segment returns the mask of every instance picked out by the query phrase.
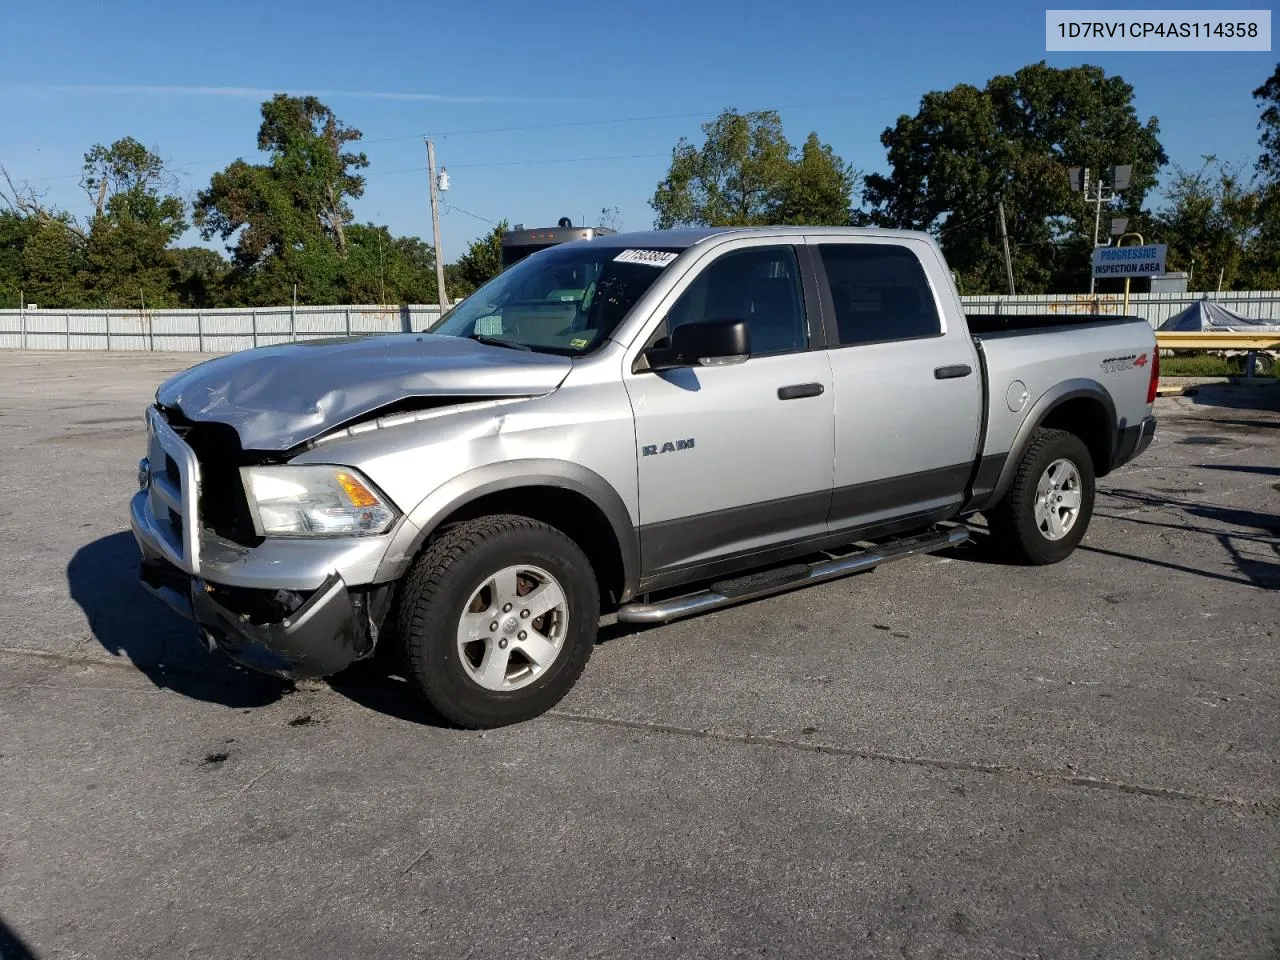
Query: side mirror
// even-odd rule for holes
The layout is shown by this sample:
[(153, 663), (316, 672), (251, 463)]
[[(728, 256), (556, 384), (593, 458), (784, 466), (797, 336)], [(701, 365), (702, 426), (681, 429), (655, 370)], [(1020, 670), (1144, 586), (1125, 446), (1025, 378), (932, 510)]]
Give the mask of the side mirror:
[(658, 369), (705, 365), (724, 365), (744, 362), (750, 356), (750, 337), (747, 322), (740, 320), (718, 320), (686, 323), (676, 327), (671, 332), (668, 346), (649, 350), (649, 369)]

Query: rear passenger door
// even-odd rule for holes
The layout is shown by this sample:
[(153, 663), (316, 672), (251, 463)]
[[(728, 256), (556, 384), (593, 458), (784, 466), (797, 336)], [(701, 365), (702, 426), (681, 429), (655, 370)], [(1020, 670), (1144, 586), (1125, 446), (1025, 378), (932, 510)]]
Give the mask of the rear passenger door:
[(829, 521), (833, 531), (944, 513), (960, 505), (976, 457), (982, 405), (982, 381), (975, 348), (964, 329), (947, 329), (941, 297), (951, 291), (936, 278), (932, 283), (926, 267), (945, 269), (929, 245), (912, 239), (855, 237), (811, 239), (827, 325), (828, 348), (835, 386), (835, 479)]

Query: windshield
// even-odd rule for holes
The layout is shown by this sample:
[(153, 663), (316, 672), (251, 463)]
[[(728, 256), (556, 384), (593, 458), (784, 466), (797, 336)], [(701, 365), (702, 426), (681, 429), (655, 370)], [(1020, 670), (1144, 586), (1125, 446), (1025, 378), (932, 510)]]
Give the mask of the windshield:
[(561, 245), (535, 254), (499, 274), (462, 301), (427, 331), (434, 334), (498, 339), (533, 350), (572, 356), (587, 353), (608, 337), (644, 293), (681, 251), (673, 248), (637, 250), (589, 245)]

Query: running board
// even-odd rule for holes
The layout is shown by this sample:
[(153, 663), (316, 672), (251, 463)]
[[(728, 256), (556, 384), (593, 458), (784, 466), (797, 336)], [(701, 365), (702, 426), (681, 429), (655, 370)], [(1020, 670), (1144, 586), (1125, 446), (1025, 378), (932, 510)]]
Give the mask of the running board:
[(616, 612), (618, 622), (645, 624), (661, 623), (811, 585), (868, 570), (885, 563), (916, 555), (937, 552), (967, 542), (970, 538), (970, 529), (960, 523), (939, 531), (874, 545), (850, 554), (814, 564), (793, 564), (715, 583), (707, 590), (650, 603), (627, 603)]

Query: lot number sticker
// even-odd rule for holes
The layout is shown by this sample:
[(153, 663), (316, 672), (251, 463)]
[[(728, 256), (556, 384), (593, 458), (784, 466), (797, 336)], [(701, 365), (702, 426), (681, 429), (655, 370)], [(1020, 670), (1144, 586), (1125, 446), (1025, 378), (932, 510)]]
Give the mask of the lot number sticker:
[(615, 257), (615, 262), (624, 262), (645, 264), (657, 267), (664, 267), (672, 262), (679, 255), (673, 252), (669, 252), (650, 250), (627, 249)]

